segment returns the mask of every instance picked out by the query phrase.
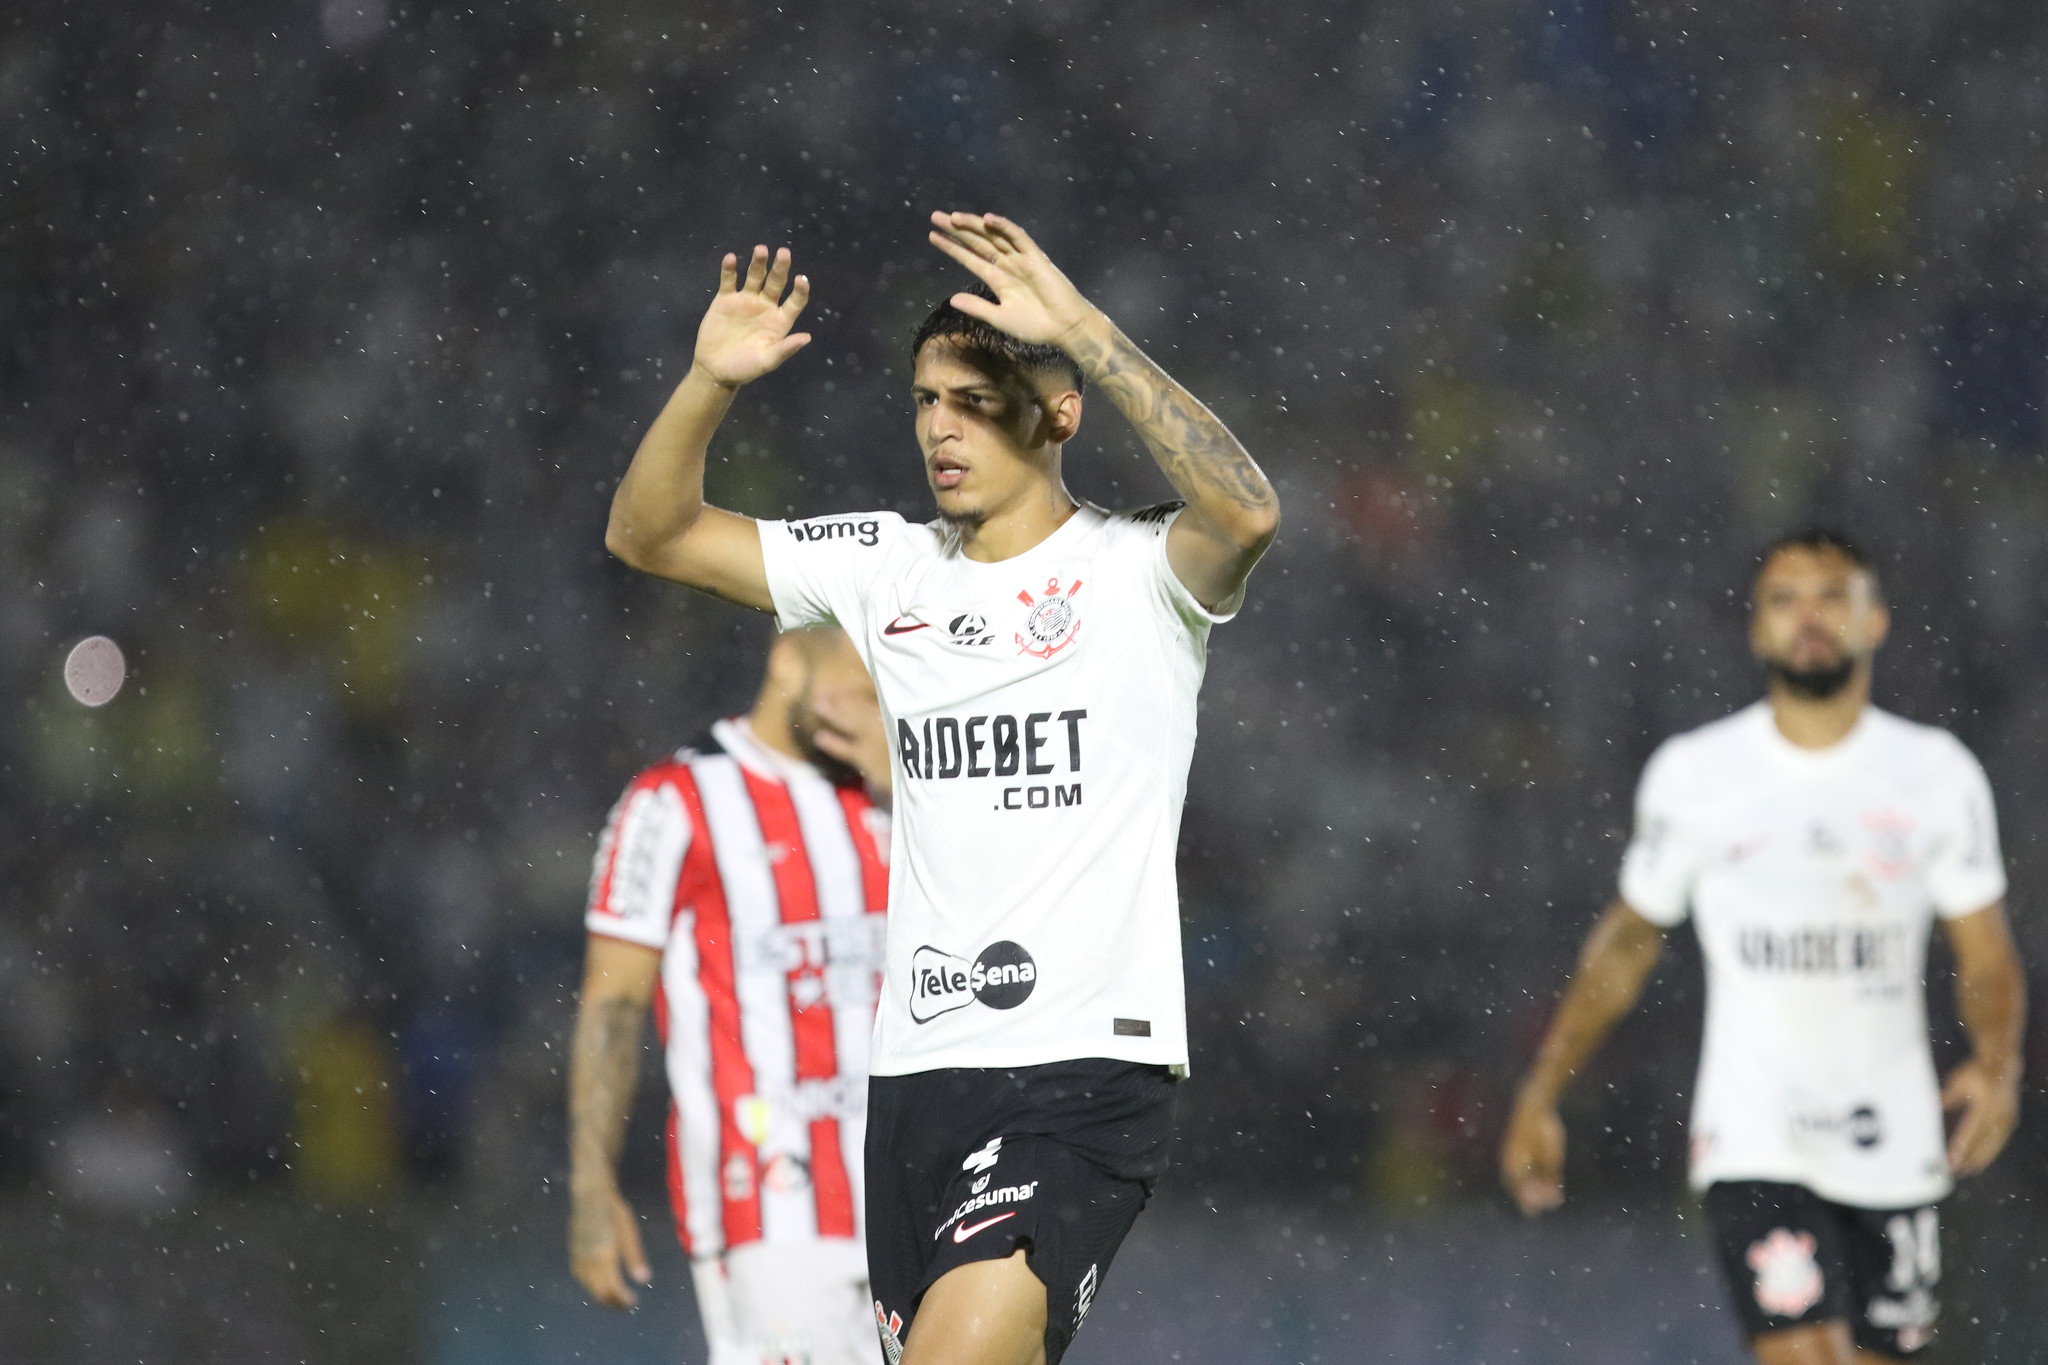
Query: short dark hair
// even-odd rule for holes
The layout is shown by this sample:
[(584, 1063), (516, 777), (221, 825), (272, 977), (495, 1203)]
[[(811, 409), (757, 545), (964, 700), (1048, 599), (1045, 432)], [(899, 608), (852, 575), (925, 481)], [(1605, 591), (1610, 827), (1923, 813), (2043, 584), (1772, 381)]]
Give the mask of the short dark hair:
[(1861, 543), (1839, 529), (1822, 525), (1807, 525), (1785, 533), (1768, 544), (1759, 555), (1757, 565), (1758, 572), (1781, 552), (1790, 549), (1803, 549), (1813, 551), (1832, 551), (1841, 555), (1877, 582), (1877, 567)]
[[(1078, 364), (1068, 353), (1051, 344), (1026, 342), (954, 307), (949, 297), (931, 311), (912, 338), (913, 363), (927, 343), (940, 337), (958, 344), (963, 350), (990, 355), (1032, 372), (1057, 371), (1068, 379), (1077, 393), (1083, 391), (1086, 383)], [(994, 302), (997, 296), (986, 284), (978, 282), (962, 292)]]

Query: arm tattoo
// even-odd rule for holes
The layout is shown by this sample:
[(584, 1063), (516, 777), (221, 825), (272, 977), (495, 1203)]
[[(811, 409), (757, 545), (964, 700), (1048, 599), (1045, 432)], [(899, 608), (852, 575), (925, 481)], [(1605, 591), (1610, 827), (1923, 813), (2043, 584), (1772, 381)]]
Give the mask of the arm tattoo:
[(1275, 507), (1276, 495), (1265, 475), (1223, 423), (1112, 325), (1106, 340), (1091, 337), (1073, 344), (1071, 352), (1086, 374), (1104, 390), (1132, 424), (1176, 490), (1195, 506), (1226, 504), (1251, 511)]
[(612, 1174), (621, 1151), (638, 1075), (643, 1005), (630, 999), (601, 999), (580, 1013), (575, 1033), (570, 1082), (571, 1155), (573, 1169), (592, 1161), (600, 1162), (603, 1175)]

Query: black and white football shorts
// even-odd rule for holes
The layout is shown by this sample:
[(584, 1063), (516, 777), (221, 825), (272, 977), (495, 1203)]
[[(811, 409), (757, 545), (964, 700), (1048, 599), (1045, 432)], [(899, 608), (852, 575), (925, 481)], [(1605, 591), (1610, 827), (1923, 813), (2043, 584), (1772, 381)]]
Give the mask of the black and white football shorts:
[(1803, 1185), (1755, 1181), (1716, 1182), (1704, 1192), (1704, 1207), (1718, 1239), (1721, 1261), (1749, 1336), (1836, 1319), (1849, 1322), (1856, 1347), (1886, 1355), (1909, 1356), (1923, 1349), (1933, 1337), (1941, 1266), (1936, 1207), (1875, 1210), (1829, 1202)]
[(924, 1293), (945, 1273), (967, 1263), (1009, 1257), (1021, 1246), (1047, 1292), (1046, 1361), (1057, 1365), (1100, 1288), (1110, 1262), (1166, 1166), (1176, 1081), (1167, 1068), (1105, 1059), (1084, 1059), (1009, 1069), (952, 1069), (870, 1079), (865, 1154), (868, 1258), (878, 1326), (888, 1364), (895, 1365)]

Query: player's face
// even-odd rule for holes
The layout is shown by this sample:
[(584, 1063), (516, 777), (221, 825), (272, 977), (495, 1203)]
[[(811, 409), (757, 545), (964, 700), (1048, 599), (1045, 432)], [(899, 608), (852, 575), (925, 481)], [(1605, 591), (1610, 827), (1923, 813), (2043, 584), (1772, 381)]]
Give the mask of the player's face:
[(913, 383), (917, 433), (929, 484), (942, 517), (975, 524), (1015, 501), (1044, 479), (1050, 450), (1071, 434), (1060, 395), (1043, 393), (1031, 374), (939, 338), (927, 343), (917, 355)]
[(1884, 638), (1889, 618), (1870, 575), (1837, 550), (1796, 546), (1780, 549), (1764, 566), (1755, 585), (1751, 624), (1751, 643), (1754, 654), (1766, 663), (1796, 674), (1822, 673), (1867, 660)]
[[(809, 651), (807, 671), (791, 708), (792, 725), (799, 745), (815, 763), (822, 758), (816, 746), (816, 732), (829, 725), (880, 724), (873, 681), (852, 645), (843, 635), (835, 635), (829, 643), (818, 643)], [(857, 741), (864, 736), (848, 735)]]

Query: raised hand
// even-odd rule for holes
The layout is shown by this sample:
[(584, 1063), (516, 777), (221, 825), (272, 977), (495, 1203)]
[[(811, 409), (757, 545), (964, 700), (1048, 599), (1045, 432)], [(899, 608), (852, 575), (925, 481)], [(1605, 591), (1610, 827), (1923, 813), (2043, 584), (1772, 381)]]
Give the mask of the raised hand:
[(990, 286), (997, 296), (995, 304), (971, 294), (955, 294), (950, 301), (955, 308), (1025, 342), (1070, 347), (1077, 332), (1101, 315), (1020, 226), (996, 214), (934, 211), (929, 241)]
[(797, 275), (785, 298), (784, 287), (790, 285), (791, 252), (783, 247), (771, 257), (765, 245), (755, 246), (743, 280), (739, 278), (737, 256), (729, 252), (722, 260), (718, 292), (700, 324), (693, 359), (694, 366), (723, 387), (734, 388), (772, 372), (811, 340), (810, 334), (790, 332), (810, 296), (808, 277)]

